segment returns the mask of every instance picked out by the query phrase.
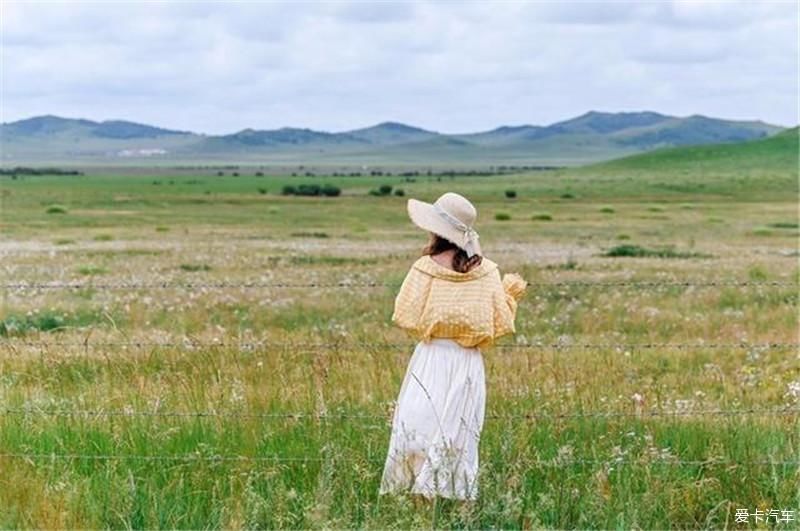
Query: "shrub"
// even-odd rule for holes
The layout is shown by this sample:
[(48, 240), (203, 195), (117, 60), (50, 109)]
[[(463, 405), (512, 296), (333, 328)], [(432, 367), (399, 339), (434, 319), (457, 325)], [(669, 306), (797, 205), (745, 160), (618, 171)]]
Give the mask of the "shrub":
[(772, 223), (769, 223), (768, 226), (773, 228), (792, 229), (797, 229), (800, 225), (798, 222), (776, 222)]
[(397, 196), (404, 196), (405, 194), (404, 190), (402, 189), (397, 189), (394, 191), (394, 195)]
[(318, 184), (299, 184), (296, 189), (296, 195), (307, 196), (316, 196), (320, 194), (321, 188)]
[(328, 238), (329, 236), (326, 232), (294, 232), (289, 235), (293, 237), (306, 238)]
[(296, 188), (292, 185), (284, 185), (282, 189), (282, 194), (285, 195), (295, 195), (296, 193)]
[(208, 271), (212, 268), (206, 264), (181, 264), (180, 269), (191, 272), (204, 271)]
[(263, 194), (261, 195), (267, 194), (267, 189), (262, 187), (259, 187), (258, 190), (259, 194)]
[(563, 193), (559, 196), (563, 199), (574, 199), (575, 197), (575, 195), (571, 193), (567, 192), (568, 193)]
[(379, 192), (383, 195), (387, 195), (391, 194), (393, 186), (384, 184), (379, 187)]
[(710, 255), (702, 253), (677, 251), (671, 248), (655, 249), (649, 249), (633, 244), (624, 244), (613, 247), (601, 256), (612, 257), (646, 257), (669, 258), (703, 258), (710, 257)]
[(614, 208), (607, 206), (606, 207), (602, 207), (600, 210), (601, 213), (613, 213), (615, 212)]
[(98, 266), (89, 265), (87, 266), (83, 266), (78, 268), (78, 274), (89, 276), (108, 273), (106, 269)]
[(546, 213), (539, 213), (541, 214), (536, 214), (532, 215), (531, 219), (535, 221), (550, 221), (553, 219), (551, 215)]
[(495, 219), (499, 221), (507, 221), (511, 219), (511, 215), (508, 213), (503, 212), (499, 212), (495, 214)]
[(95, 236), (94, 236), (93, 240), (98, 241), (109, 241), (113, 240), (113, 236), (109, 234), (99, 234)]
[(325, 184), (321, 189), (322, 195), (330, 197), (335, 197), (341, 195), (341, 190), (339, 187), (329, 184)]
[(510, 189), (505, 191), (505, 197), (508, 198), (516, 198), (517, 196), (517, 192), (514, 190), (513, 190)]
[(66, 214), (67, 210), (65, 206), (59, 205), (51, 205), (46, 209), (46, 213), (49, 214)]
[(158, 226), (154, 229), (158, 232), (165, 232), (169, 231), (169, 227), (163, 226)]

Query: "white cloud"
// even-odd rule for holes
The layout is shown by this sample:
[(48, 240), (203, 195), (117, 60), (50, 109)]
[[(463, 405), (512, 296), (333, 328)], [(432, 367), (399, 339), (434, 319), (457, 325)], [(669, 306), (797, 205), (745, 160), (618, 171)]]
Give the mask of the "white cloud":
[(546, 124), (594, 109), (612, 111), (648, 109), (675, 115), (701, 114), (736, 119), (759, 119), (787, 125), (797, 122), (797, 4), (790, 2), (438, 2), (230, 2), (40, 3), (2, 2), (2, 120), (7, 121), (47, 113), (96, 119), (123, 118), (163, 126), (213, 133), (231, 132), (246, 127), (268, 128), (289, 125), (339, 131), (395, 119), (444, 132), (476, 131), (504, 124)]

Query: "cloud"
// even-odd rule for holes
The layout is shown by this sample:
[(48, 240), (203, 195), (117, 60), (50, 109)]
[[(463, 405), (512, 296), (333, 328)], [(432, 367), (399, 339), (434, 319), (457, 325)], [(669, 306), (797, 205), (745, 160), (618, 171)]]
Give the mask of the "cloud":
[(761, 119), (786, 125), (797, 123), (797, 4), (764, 2), (602, 2), (406, 2), (232, 3), (186, 2), (80, 3), (2, 3), (2, 120), (8, 121), (45, 113), (101, 119), (120, 118), (210, 133), (227, 133), (247, 127), (268, 128), (290, 125), (336, 131), (396, 120), (446, 132), (475, 131), (503, 124), (548, 124), (592, 109), (614, 111), (649, 109), (676, 115), (701, 114), (738, 119)]

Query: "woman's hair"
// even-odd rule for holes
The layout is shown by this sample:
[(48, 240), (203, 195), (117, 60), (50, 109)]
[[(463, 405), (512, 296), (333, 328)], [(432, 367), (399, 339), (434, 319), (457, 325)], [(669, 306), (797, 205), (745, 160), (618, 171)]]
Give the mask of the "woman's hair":
[(435, 255), (448, 250), (452, 249), (456, 250), (452, 260), (452, 266), (454, 270), (459, 272), (464, 273), (477, 266), (481, 263), (482, 259), (481, 255), (473, 255), (470, 259), (464, 250), (460, 248), (450, 241), (436, 234), (431, 232), (429, 241), (422, 251), (422, 255)]

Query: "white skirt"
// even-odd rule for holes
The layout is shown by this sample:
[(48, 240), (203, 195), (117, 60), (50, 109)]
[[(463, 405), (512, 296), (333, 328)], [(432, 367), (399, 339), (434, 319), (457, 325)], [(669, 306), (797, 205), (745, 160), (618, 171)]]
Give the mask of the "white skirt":
[(389, 447), (379, 493), (402, 492), (459, 499), (476, 499), (478, 492), (479, 441), (484, 419), (486, 390), (483, 358), (478, 348), (466, 348), (449, 339), (435, 338), (427, 342), (418, 343), (410, 360), (399, 394), (394, 414)]

